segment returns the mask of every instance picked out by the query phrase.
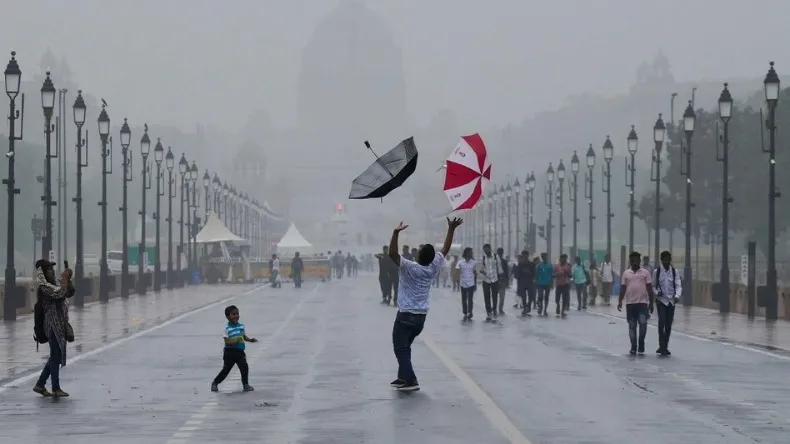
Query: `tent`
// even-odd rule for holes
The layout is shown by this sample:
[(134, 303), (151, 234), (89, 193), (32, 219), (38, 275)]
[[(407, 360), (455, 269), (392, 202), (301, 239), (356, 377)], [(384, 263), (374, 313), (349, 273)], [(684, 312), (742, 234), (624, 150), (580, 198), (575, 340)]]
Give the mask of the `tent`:
[(197, 235), (196, 238), (197, 243), (232, 242), (243, 245), (249, 245), (248, 241), (232, 233), (214, 213), (211, 213), (208, 218), (208, 221)]
[(303, 255), (311, 252), (313, 246), (300, 233), (293, 223), (291, 223), (287, 231), (280, 241), (277, 244), (277, 249), (279, 254), (287, 256), (291, 256), (297, 251)]

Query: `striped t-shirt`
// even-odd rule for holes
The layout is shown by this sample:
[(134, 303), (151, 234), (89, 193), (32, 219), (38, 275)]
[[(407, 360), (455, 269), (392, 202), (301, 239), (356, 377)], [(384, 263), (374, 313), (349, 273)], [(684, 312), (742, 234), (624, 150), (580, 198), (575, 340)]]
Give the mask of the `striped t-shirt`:
[[(244, 324), (240, 323), (232, 323), (228, 322), (224, 328), (223, 338), (232, 339), (245, 336), (245, 329)], [(225, 348), (229, 348), (241, 350), (245, 350), (245, 343), (242, 341), (234, 344), (225, 345)]]

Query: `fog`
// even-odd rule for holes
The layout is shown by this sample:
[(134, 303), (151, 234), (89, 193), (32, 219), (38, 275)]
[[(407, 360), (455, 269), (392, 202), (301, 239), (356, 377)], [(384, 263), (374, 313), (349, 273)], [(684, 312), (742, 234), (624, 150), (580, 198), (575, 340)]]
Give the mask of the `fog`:
[[(326, 225), (340, 202), (351, 218), (348, 245), (369, 237), (382, 245), (391, 225), (402, 219), (415, 223), (415, 237), (435, 236), (433, 219), (450, 211), (442, 191), (442, 172), (435, 172), (462, 134), (481, 132), (493, 161), (493, 182), (503, 184), (536, 172), (541, 192), (547, 163), (568, 160), (576, 149), (581, 157), (591, 142), (597, 151), (610, 133), (618, 156), (613, 164), (619, 225), (626, 222), (621, 158), (630, 125), (635, 124), (646, 147), (658, 112), (670, 116), (670, 93), (678, 93), (674, 114), (677, 121), (696, 86), (695, 107), (713, 110), (723, 81), (730, 81), (737, 104), (759, 93), (769, 60), (776, 60), (779, 74), (790, 71), (782, 57), (790, 32), (783, 21), (790, 15), (790, 3), (779, 0), (713, 2), (606, 0), (515, 1), (431, 0), (236, 0), (224, 3), (205, 0), (111, 2), (96, 0), (4, 1), (5, 18), (0, 37), (7, 51), (16, 50), (27, 94), (24, 144), (41, 147), (44, 142), (39, 94), (43, 71), (50, 70), (56, 88), (67, 87), (67, 145), (72, 146), (76, 134), (69, 109), (79, 88), (90, 96), (88, 129), (94, 132), (100, 97), (107, 100), (115, 134), (125, 116), (133, 127), (132, 146), (136, 156), (143, 123), (179, 156), (183, 152), (200, 167), (273, 206), (319, 246), (335, 247)], [(346, 202), (351, 180), (374, 160), (362, 143), (368, 139), (379, 154), (414, 135), (421, 157), (416, 175), (384, 201)], [(637, 195), (650, 191), (648, 149), (636, 161), (643, 172)], [(33, 208), (20, 211), (23, 245)], [(38, 191), (23, 188), (19, 202), (38, 202)], [(139, 181), (131, 186), (130, 196), (139, 193)], [(40, 162), (34, 161), (30, 171), (41, 172)], [(139, 197), (130, 197), (133, 215)], [(99, 215), (92, 203), (85, 214)], [(69, 191), (67, 212), (74, 218)], [(110, 196), (120, 200), (117, 183)], [(540, 198), (535, 211), (544, 211)], [(113, 242), (121, 238), (113, 228)]]

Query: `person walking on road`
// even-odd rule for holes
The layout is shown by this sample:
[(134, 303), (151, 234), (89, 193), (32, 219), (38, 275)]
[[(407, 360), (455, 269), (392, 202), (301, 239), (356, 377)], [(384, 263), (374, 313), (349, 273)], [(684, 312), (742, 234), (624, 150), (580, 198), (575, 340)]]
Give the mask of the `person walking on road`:
[(240, 372), (243, 389), (246, 393), (255, 389), (249, 384), (248, 378), (249, 370), (245, 352), (245, 342), (256, 343), (257, 339), (246, 336), (245, 325), (239, 322), (240, 315), (239, 310), (235, 305), (230, 305), (225, 308), (225, 316), (228, 321), (224, 328), (223, 339), (224, 339), (223, 362), (223, 367), (219, 373), (212, 382), (211, 387), (211, 392), (217, 392), (219, 384), (223, 382), (234, 366), (238, 367)]
[(304, 269), (304, 264), (299, 252), (295, 252), (294, 257), (291, 262), (291, 272), (293, 281), (296, 288), (301, 288), (302, 280), (302, 273)]
[(589, 278), (589, 274), (581, 262), (581, 258), (577, 256), (572, 267), (572, 277), (577, 297), (577, 310), (579, 311), (587, 309), (588, 292)]
[(589, 273), (590, 277), (589, 294), (589, 302), (590, 306), (595, 306), (596, 300), (600, 286), (601, 279), (601, 275), (597, 265), (593, 259), (590, 264)]
[(453, 257), (453, 262), (451, 267), (452, 283), (452, 291), (455, 292), (460, 291), (460, 270), (457, 266), (459, 262), (459, 258), (457, 255)]
[(528, 251), (524, 250), (518, 257), (518, 262), (514, 268), (513, 276), (516, 280), (517, 290), (517, 295), (520, 296), (522, 309), (522, 316), (528, 316), (531, 312), (532, 307), (535, 303), (535, 264), (531, 261)]
[(612, 292), (612, 288), (614, 275), (613, 268), (609, 254), (605, 255), (603, 263), (601, 265), (601, 297), (604, 305), (609, 306), (610, 304), (610, 299)]
[(668, 348), (668, 344), (671, 332), (675, 309), (675, 305), (679, 300), (682, 294), (682, 283), (680, 273), (671, 265), (672, 259), (670, 251), (663, 251), (660, 255), (661, 266), (656, 267), (653, 277), (657, 289), (656, 296), (657, 302), (659, 347), (655, 352), (663, 356), (670, 356), (671, 354)]
[(390, 257), (400, 270), (400, 298), (398, 302), (398, 310), (392, 332), (393, 350), (399, 365), (397, 377), (390, 386), (402, 391), (412, 391), (421, 389), (411, 362), (411, 345), (424, 328), (426, 316), (430, 306), (429, 297), (432, 283), (441, 270), (445, 257), (450, 251), (455, 230), (462, 224), (462, 219), (456, 218), (451, 220), (447, 217), (448, 229), (442, 250), (437, 253), (431, 243), (423, 245), (418, 252), (416, 261), (405, 259), (397, 254), (399, 234), (409, 227), (401, 222), (393, 231), (389, 247)]
[(548, 253), (541, 253), (541, 260), (536, 267), (536, 282), (538, 291), (537, 310), (539, 315), (547, 316), (549, 300), (549, 296), (552, 288), (554, 271), (554, 265), (549, 260)]
[[(628, 324), (631, 347), (629, 352), (631, 355), (644, 354), (645, 348), (645, 340), (647, 329), (647, 322), (649, 315), (653, 313), (654, 307), (654, 297), (651, 276), (647, 270), (641, 267), (641, 254), (633, 251), (629, 256), (630, 268), (624, 271), (622, 275), (619, 299), (617, 309), (621, 312), (624, 299), (626, 306), (626, 315)], [(637, 339), (637, 323), (639, 327), (639, 333)]]
[(500, 263), (499, 278), (497, 286), (498, 292), (498, 313), (501, 317), (505, 315), (504, 308), (504, 303), (506, 291), (510, 286), (510, 271), (509, 260), (504, 257), (504, 249), (500, 247), (497, 250), (496, 255)]
[(389, 256), (388, 246), (383, 246), (381, 254), (377, 254), (374, 256), (378, 259), (379, 277), (379, 281), (382, 294), (382, 304), (388, 305), (393, 299), (393, 289), (395, 292), (395, 303), (397, 303), (397, 282), (393, 281), (397, 278), (397, 268)]
[[(46, 338), (36, 338), (40, 343), (42, 339), (47, 339), (50, 349), (50, 353), (33, 391), (43, 396), (66, 397), (70, 395), (61, 389), (59, 375), (60, 367), (66, 365), (66, 351), (67, 337), (70, 333), (73, 342), (73, 330), (66, 332), (71, 329), (68, 323), (68, 311), (66, 299), (74, 294), (74, 290), (70, 283), (72, 270), (67, 268), (62, 272), (58, 284), (55, 278), (54, 262), (42, 259), (37, 261), (35, 265), (36, 269), (30, 287), (37, 292), (37, 304), (43, 312), (42, 330)], [(52, 383), (52, 393), (46, 389), (47, 380), (51, 377)]]
[(559, 317), (565, 318), (570, 307), (570, 289), (572, 273), (572, 267), (567, 261), (568, 257), (567, 254), (562, 254), (559, 259), (559, 263), (554, 267), (554, 277), (556, 282), (555, 291), (556, 316)]
[(497, 305), (499, 275), (501, 274), (501, 263), (499, 259), (493, 256), (490, 244), (485, 244), (483, 247), (484, 254), (482, 258), (482, 262), (480, 272), (483, 278), (482, 284), (485, 304), (487, 314), (486, 321), (489, 322), (497, 318), (498, 303)]
[(476, 268), (476, 263), (473, 258), (473, 251), (471, 247), (467, 247), (463, 251), (461, 260), (456, 262), (455, 269), (457, 269), (459, 276), (459, 283), (461, 294), (463, 318), (464, 321), (471, 321), (473, 317), (473, 297), (476, 290), (477, 273)]

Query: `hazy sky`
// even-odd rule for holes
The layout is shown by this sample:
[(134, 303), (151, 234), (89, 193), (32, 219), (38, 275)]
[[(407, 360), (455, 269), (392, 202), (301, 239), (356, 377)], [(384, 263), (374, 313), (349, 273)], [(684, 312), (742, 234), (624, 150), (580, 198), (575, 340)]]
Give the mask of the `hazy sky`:
[[(567, 95), (587, 91), (615, 94), (627, 90), (641, 61), (651, 59), (659, 48), (664, 48), (678, 80), (764, 75), (768, 61), (775, 58), (779, 72), (790, 72), (785, 44), (790, 34), (785, 22), (790, 13), (788, 0), (684, 0), (645, 1), (641, 0), (363, 0), (389, 23), (396, 43), (402, 48), (411, 121), (422, 124), (441, 108), (453, 109), (464, 128), (483, 128), (523, 119), (535, 112), (561, 105)], [(278, 126), (293, 126), (296, 113), (296, 83), (302, 50), (317, 22), (341, 0), (138, 0), (125, 2), (101, 0), (4, 0), (0, 38), (6, 51), (15, 49), (23, 72), (33, 74), (47, 46), (58, 56), (66, 56), (81, 87), (107, 99), (114, 111), (135, 120), (155, 121), (191, 130), (196, 121), (210, 122), (233, 131), (241, 127), (252, 109), (265, 108)]]

